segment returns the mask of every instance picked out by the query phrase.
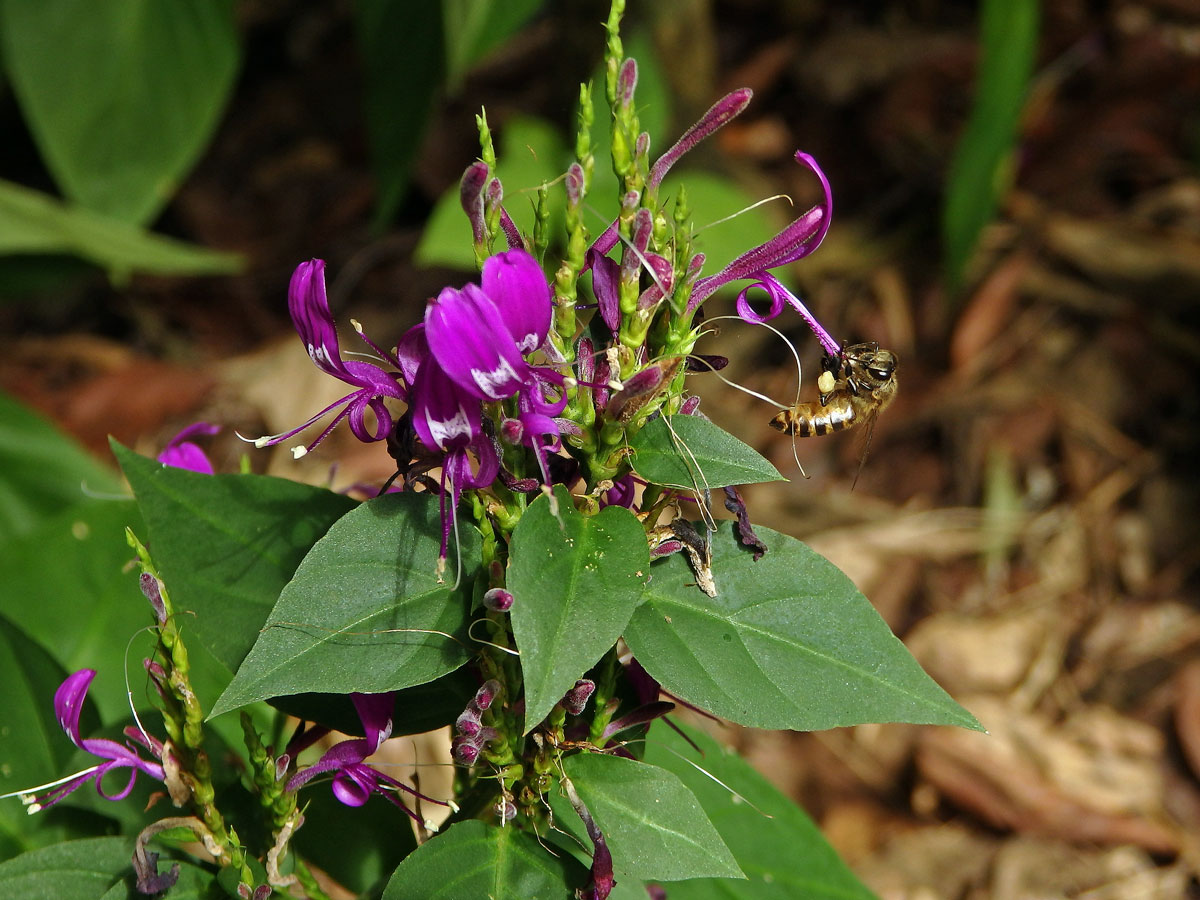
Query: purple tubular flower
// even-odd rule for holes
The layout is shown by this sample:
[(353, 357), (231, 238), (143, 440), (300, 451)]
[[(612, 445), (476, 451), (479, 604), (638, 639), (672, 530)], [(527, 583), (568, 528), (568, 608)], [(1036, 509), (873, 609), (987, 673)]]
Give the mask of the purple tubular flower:
[(619, 297), (617, 285), (620, 268), (619, 262), (600, 254), (593, 248), (587, 252), (587, 259), (592, 263), (593, 290), (598, 302), (599, 312), (602, 320), (613, 334), (617, 333), (620, 323)]
[(821, 183), (824, 195), (823, 201), (795, 220), (769, 241), (744, 253), (715, 275), (699, 279), (695, 284), (688, 306), (690, 312), (722, 286), (737, 280), (756, 279), (771, 297), (772, 307), (766, 317), (755, 313), (745, 299), (748, 288), (738, 297), (738, 313), (746, 320), (756, 322), (766, 321), (779, 314), (785, 302), (797, 310), (813, 330), (827, 352), (836, 354), (841, 347), (806, 309), (801, 301), (789, 292), (768, 271), (799, 260), (814, 252), (822, 242), (828, 230), (832, 212), (832, 194), (828, 180), (814, 159), (808, 154), (796, 152), (796, 161), (812, 170)]
[(482, 602), (485, 608), (493, 611), (502, 612), (507, 612), (512, 608), (514, 601), (513, 595), (508, 591), (502, 588), (497, 587), (489, 590), (483, 595)]
[(214, 474), (214, 468), (204, 451), (190, 439), (200, 436), (212, 436), (220, 432), (220, 426), (204, 422), (198, 422), (186, 427), (169, 440), (163, 450), (156, 459), (165, 465), (206, 474)]
[[(71, 777), (40, 798), (30, 798), (30, 812), (36, 812), (54, 805), (89, 781), (95, 781), (97, 793), (109, 800), (122, 800), (132, 792), (138, 770), (161, 782), (165, 777), (161, 763), (144, 760), (130, 747), (109, 739), (97, 738), (86, 739), (81, 736), (79, 721), (88, 689), (97, 672), (90, 669), (82, 669), (69, 676), (58, 688), (54, 697), (54, 710), (59, 724), (74, 744), (104, 761)], [(130, 769), (128, 780), (123, 787), (114, 793), (106, 792), (102, 784), (104, 776), (111, 770), (125, 768)], [(155, 741), (151, 746), (161, 755), (162, 745)]]
[(355, 807), (364, 805), (372, 793), (379, 793), (400, 808), (415, 821), (421, 822), (417, 814), (403, 804), (396, 792), (402, 791), (424, 800), (441, 804), (366, 764), (365, 760), (377, 751), (391, 735), (394, 691), (375, 694), (351, 693), (351, 697), (365, 730), (365, 738), (342, 741), (331, 748), (313, 765), (294, 775), (288, 782), (286, 790), (294, 792), (320, 774), (333, 773), (332, 790), (336, 798), (345, 805)]
[[(325, 429), (298, 456), (311, 451), (345, 418), (349, 419), (351, 431), (360, 441), (369, 442), (385, 439), (392, 429), (392, 417), (384, 402), (385, 397), (407, 401), (407, 390), (399, 377), (374, 364), (357, 360), (343, 360), (325, 289), (323, 260), (314, 259), (299, 265), (293, 274), (289, 287), (289, 311), (294, 324), (313, 362), (323, 371), (357, 388), (314, 415), (299, 427), (281, 434), (260, 438), (255, 441), (256, 446), (270, 446), (296, 435), (338, 407), (343, 407)], [(384, 353), (364, 337), (364, 341), (400, 370), (400, 363), (394, 356)], [(367, 427), (365, 416), (367, 408), (376, 416), (376, 426), (373, 431)]]
[(676, 143), (654, 163), (648, 181), (651, 190), (657, 189), (670, 168), (685, 154), (695, 147), (698, 143), (714, 133), (742, 112), (748, 105), (753, 95), (752, 89), (743, 88), (734, 91), (719, 100), (709, 108), (699, 120), (685, 132)]

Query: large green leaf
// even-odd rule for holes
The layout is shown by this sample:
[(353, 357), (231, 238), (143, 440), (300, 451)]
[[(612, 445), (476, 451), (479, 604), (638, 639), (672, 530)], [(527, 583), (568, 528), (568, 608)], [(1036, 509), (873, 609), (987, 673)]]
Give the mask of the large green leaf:
[(40, 192), (0, 180), (0, 255), (25, 254), (69, 254), (78, 256), (106, 269), (115, 276), (135, 272), (165, 275), (206, 275), (232, 273), (242, 268), (243, 260), (237, 254), (218, 252), (148, 232), (142, 228), (80, 207), (63, 203)]
[(648, 547), (644, 531), (630, 511), (612, 505), (591, 518), (577, 512), (567, 491), (559, 485), (555, 492), (559, 515), (553, 514), (548, 497), (542, 496), (526, 510), (512, 536), (507, 586), (515, 598), (510, 617), (520, 654), (524, 680), (527, 730), (537, 725), (570, 688), (619, 638), (640, 599), (649, 565)]
[(802, 897), (811, 900), (871, 900), (873, 894), (862, 885), (802, 809), (791, 802), (731, 749), (724, 747), (698, 729), (686, 728), (686, 734), (702, 750), (700, 754), (673, 730), (655, 726), (646, 745), (646, 761), (671, 771), (692, 791), (745, 874), (748, 881), (690, 880), (671, 885), (670, 900), (791, 900)]
[[(148, 635), (134, 637), (152, 621), (152, 610), (140, 592), (136, 575), (125, 570), (132, 555), (124, 536), (125, 527), (139, 523), (138, 509), (129, 499), (91, 499), (68, 507), (42, 521), (33, 531), (0, 546), (1, 611), (44, 647), (51, 648), (58, 661), (68, 669), (93, 668), (102, 673), (89, 694), (96, 702), (106, 723), (129, 715), (124, 674), (128, 662), (140, 672), (139, 651), (146, 652), (154, 640)], [(140, 706), (149, 705), (142, 693), (134, 692)]]
[(676, 415), (668, 419), (662, 415), (647, 423), (630, 442), (635, 454), (633, 462), (636, 472), (651, 483), (699, 490), (754, 483), (786, 480), (771, 463), (746, 444), (701, 416)]
[(0, 864), (0, 896), (30, 900), (98, 900), (131, 871), (133, 838), (105, 837), (72, 841), (30, 851)]
[(0, 545), (17, 535), (31, 532), (39, 522), (87, 499), (87, 493), (112, 494), (121, 488), (115, 472), (107, 468), (40, 416), (4, 393), (0, 392), (0, 502)]
[(1040, 12), (1040, 0), (983, 0), (981, 35), (982, 55), (976, 85), (975, 100), (967, 126), (957, 146), (948, 172), (943, 214), (943, 244), (947, 282), (957, 288), (981, 231), (994, 215), (999, 201), (1013, 183), (1014, 165), (1011, 159), (1036, 55)]
[(518, 31), (543, 5), (544, 0), (510, 0), (504, 3), (497, 3), (492, 0), (442, 0), (445, 22), (445, 40), (448, 81), (454, 90), (471, 66)]
[(286, 480), (254, 475), (208, 475), (161, 465), (114, 443), (114, 452), (132, 486), (149, 529), (149, 546), (177, 610), (194, 613), (183, 626), (188, 635), (196, 638), (231, 671), (236, 670), (257, 639), (271, 609), (305, 554), (330, 525), (359, 504), (343, 495)]
[[(564, 770), (603, 834), (612, 855), (617, 880), (627, 879), (669, 881), (691, 878), (744, 878), (739, 866), (693, 794), (674, 773), (644, 762), (596, 753), (584, 753), (564, 760)], [(557, 820), (561, 826), (575, 816), (556, 801)]]
[(47, 165), (64, 194), (88, 208), (137, 225), (153, 219), (171, 197), (208, 142), (231, 89), (240, 57), (231, 0), (174, 0), (164, 3), (129, 0), (57, 0), (53, 4), (5, 0), (0, 3), (0, 35), (5, 65), (22, 110)]
[(947, 724), (982, 730), (976, 720), (930, 679), (851, 581), (831, 563), (799, 541), (763, 528), (756, 529), (770, 550), (758, 561), (742, 549), (727, 520), (713, 538), (712, 570), (719, 595), (712, 599), (694, 586), (695, 577), (681, 553), (655, 564), (644, 604), (637, 609), (624, 635), (640, 664), (671, 693), (718, 716), (752, 727), (814, 730), (872, 722)]
[(260, 699), (305, 692), (340, 693), (396, 690), (429, 682), (458, 668), (468, 660), (468, 591), (479, 557), (479, 533), (471, 527), (460, 527), (461, 587), (440, 580), (437, 570), (441, 533), (438, 499), (430, 494), (389, 494), (360, 505), (335, 523), (305, 558), (279, 598), (255, 644), (212, 711), (214, 716)]
[[(68, 674), (38, 642), (22, 632), (5, 617), (0, 616), (0, 685), (4, 685), (4, 702), (0, 714), (0, 794), (7, 794), (50, 782), (63, 774), (65, 765), (76, 749), (57, 721), (52, 704), (54, 692)], [(32, 835), (42, 824), (42, 820), (28, 815), (25, 807), (15, 798), (0, 800), (0, 858), (11, 857), (42, 842)]]
[(358, 44), (363, 61), (365, 81), (364, 101), (373, 168), (379, 185), (375, 219), (379, 227), (390, 221), (407, 191), (412, 163), (421, 144), (444, 71), (441, 6), (435, 2), (415, 4), (404, 0), (360, 0), (355, 5)]
[(383, 894), (383, 900), (459, 900), (463, 898), (488, 898), (492, 900), (529, 900), (533, 898), (568, 898), (587, 881), (587, 871), (570, 857), (553, 855), (538, 842), (537, 838), (514, 827), (493, 827), (476, 819), (457, 823), (419, 848), (396, 869)]

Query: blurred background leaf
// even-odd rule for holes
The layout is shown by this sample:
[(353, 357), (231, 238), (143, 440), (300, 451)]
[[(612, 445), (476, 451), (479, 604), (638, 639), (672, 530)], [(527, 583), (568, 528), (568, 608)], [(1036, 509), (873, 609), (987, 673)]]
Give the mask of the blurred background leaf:
[(966, 267), (983, 228), (994, 216), (999, 202), (1013, 184), (1015, 164), (1014, 155), (1020, 117), (1027, 95), (1038, 46), (1040, 0), (982, 0), (980, 30), (981, 54), (971, 115), (956, 148), (947, 177), (943, 216), (943, 247), (947, 285), (956, 290), (963, 284)]
[(149, 222), (162, 210), (210, 140), (230, 93), (241, 56), (233, 18), (233, 0), (174, 0), (170, 3), (147, 3), (134, 0), (64, 0), (46, 4), (4, 0), (0, 4), (0, 38), (6, 70), (25, 117), (45, 161), (64, 194), (87, 208), (136, 225)]

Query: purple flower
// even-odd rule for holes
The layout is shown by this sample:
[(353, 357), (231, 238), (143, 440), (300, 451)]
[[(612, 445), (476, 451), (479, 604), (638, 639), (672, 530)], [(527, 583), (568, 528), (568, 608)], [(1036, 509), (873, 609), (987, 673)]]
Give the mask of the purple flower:
[(391, 735), (394, 692), (372, 694), (351, 693), (351, 697), (365, 730), (365, 737), (343, 741), (333, 746), (313, 765), (294, 775), (289, 781), (286, 788), (289, 792), (297, 790), (319, 775), (332, 772), (332, 791), (338, 800), (348, 806), (359, 807), (365, 804), (372, 793), (379, 793), (420, 824), (426, 824), (400, 800), (397, 792), (402, 791), (426, 801), (447, 805), (441, 801), (434, 800), (366, 764), (365, 760), (376, 752)]
[[(23, 800), (29, 804), (29, 812), (34, 813), (54, 805), (86, 783), (94, 781), (98, 793), (106, 799), (117, 801), (125, 798), (132, 792), (138, 770), (159, 781), (164, 781), (164, 771), (160, 763), (142, 759), (132, 747), (108, 739), (98, 738), (83, 738), (80, 733), (79, 720), (90, 683), (97, 674), (95, 670), (82, 669), (69, 676), (58, 688), (54, 697), (54, 710), (60, 726), (75, 745), (100, 758), (102, 762), (61, 781), (22, 792)], [(109, 770), (129, 768), (128, 781), (115, 793), (106, 792), (102, 782)], [(148, 746), (151, 752), (161, 758), (163, 751), (162, 744), (131, 728), (126, 731), (130, 737)], [(32, 791), (54, 788), (40, 797), (33, 796)]]
[[(765, 322), (781, 313), (785, 303), (792, 306), (803, 317), (829, 354), (836, 354), (841, 347), (807, 309), (802, 301), (784, 287), (769, 270), (800, 260), (813, 252), (822, 242), (828, 230), (832, 211), (832, 195), (828, 180), (812, 156), (798, 151), (795, 155), (796, 161), (812, 170), (821, 183), (824, 195), (823, 201), (806, 212), (767, 242), (744, 253), (714, 275), (699, 279), (695, 285), (688, 306), (689, 310), (694, 309), (717, 290), (733, 281), (755, 279), (756, 283), (742, 290), (737, 301), (738, 314), (749, 322)], [(771, 308), (765, 316), (753, 311), (746, 298), (747, 293), (756, 287), (762, 287), (771, 298)]]
[(481, 400), (501, 400), (512, 396), (532, 381), (532, 371), (521, 355), (540, 348), (548, 333), (553, 313), (550, 292), (538, 262), (526, 251), (518, 249), (494, 255), (484, 263), (480, 287), (469, 283), (464, 289), (445, 288), (427, 308), (425, 320), (426, 334), (431, 352), (448, 376), (469, 393)]
[[(348, 418), (352, 433), (361, 441), (370, 442), (385, 439), (392, 430), (392, 416), (384, 402), (385, 398), (408, 400), (408, 391), (400, 375), (392, 373), (373, 363), (343, 359), (326, 293), (323, 260), (314, 259), (299, 265), (293, 274), (289, 287), (289, 313), (312, 361), (323, 371), (354, 387), (353, 391), (326, 407), (300, 426), (284, 433), (260, 438), (253, 443), (260, 447), (274, 445), (299, 433), (335, 409), (342, 408), (324, 430), (308, 446), (292, 451), (300, 457), (316, 447), (344, 418)], [(360, 337), (378, 354), (397, 369), (404, 371), (400, 360), (378, 347), (360, 332)], [(369, 408), (377, 418), (374, 430), (368, 427), (365, 416)]]
[[(480, 286), (470, 284), (462, 289), (445, 288), (427, 308), (424, 328), (430, 351), (443, 373), (463, 392), (479, 401), (496, 401), (518, 396), (518, 427), (505, 426), (505, 437), (533, 448), (545, 484), (550, 482), (547, 454), (561, 449), (561, 430), (555, 418), (565, 407), (564, 376), (547, 366), (531, 366), (523, 356), (540, 348), (546, 339), (552, 319), (551, 293), (538, 263), (527, 251), (516, 249), (492, 256), (484, 263)], [(474, 424), (468, 417), (456, 421), (459, 440), (464, 440)], [(450, 393), (443, 391), (438, 408), (452, 409)], [(557, 396), (547, 397), (547, 391), (557, 391)], [(459, 397), (458, 408), (465, 411)], [(480, 456), (480, 471), (485, 462)]]
[(157, 460), (165, 465), (206, 474), (214, 474), (214, 467), (202, 449), (190, 439), (199, 436), (212, 436), (220, 432), (220, 426), (204, 422), (197, 422), (183, 429), (168, 441), (162, 452), (158, 455)]

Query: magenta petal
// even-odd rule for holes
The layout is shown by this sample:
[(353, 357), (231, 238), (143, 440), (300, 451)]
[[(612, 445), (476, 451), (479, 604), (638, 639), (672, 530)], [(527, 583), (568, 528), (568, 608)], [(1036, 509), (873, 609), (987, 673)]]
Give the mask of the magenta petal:
[(289, 285), (288, 299), (291, 318), (314, 363), (325, 372), (348, 381), (342, 361), (335, 327), (326, 294), (324, 275), (325, 264), (323, 260), (315, 259), (300, 264), (294, 272)]
[(362, 807), (367, 801), (371, 793), (377, 786), (373, 779), (366, 777), (370, 770), (362, 772), (363, 767), (356, 766), (338, 774), (334, 779), (332, 785), (332, 790), (337, 799), (345, 805), (353, 807)]
[(613, 334), (618, 333), (620, 322), (619, 299), (617, 285), (620, 265), (614, 260), (590, 250), (587, 255), (591, 259), (593, 268), (593, 291), (597, 299), (602, 320)]
[(482, 419), (479, 401), (448, 378), (434, 363), (430, 362), (419, 370), (413, 389), (412, 422), (419, 438), (429, 449), (447, 452), (452, 448), (465, 446), (481, 433)]
[(510, 331), (495, 303), (477, 286), (468, 284), (461, 290), (446, 287), (427, 308), (425, 321), (427, 338), (432, 354), (448, 376), (471, 394), (482, 399), (498, 400), (512, 396), (529, 380), (529, 367), (522, 358)]
[(79, 726), (79, 721), (84, 701), (91, 682), (97, 674), (95, 670), (82, 669), (69, 676), (57, 689), (54, 698), (54, 707), (56, 716), (60, 725), (76, 746), (83, 747)]
[(202, 449), (196, 444), (189, 442), (183, 443), (166, 449), (157, 456), (157, 461), (167, 466), (209, 475), (214, 474), (214, 466)]
[(394, 691), (379, 693), (351, 693), (351, 699), (365, 729), (367, 744), (371, 753), (375, 752), (384, 741), (390, 737), (393, 725), (392, 716), (394, 705)]
[(548, 333), (552, 317), (552, 305), (550, 291), (540, 266), (532, 255), (520, 248), (491, 256), (484, 264), (481, 279), (482, 291), (496, 304), (521, 353), (531, 352), (541, 346)]

